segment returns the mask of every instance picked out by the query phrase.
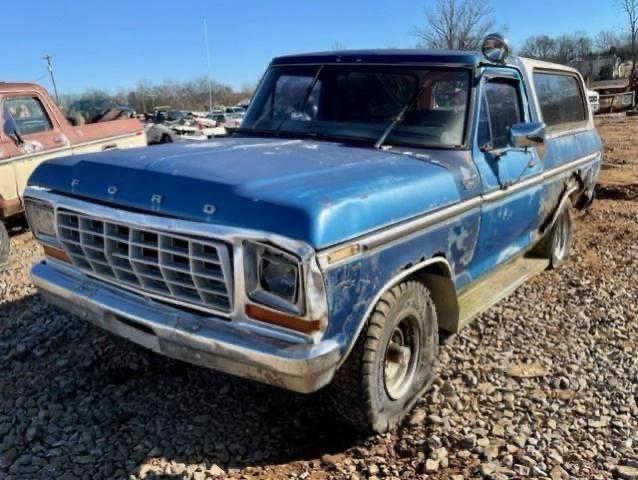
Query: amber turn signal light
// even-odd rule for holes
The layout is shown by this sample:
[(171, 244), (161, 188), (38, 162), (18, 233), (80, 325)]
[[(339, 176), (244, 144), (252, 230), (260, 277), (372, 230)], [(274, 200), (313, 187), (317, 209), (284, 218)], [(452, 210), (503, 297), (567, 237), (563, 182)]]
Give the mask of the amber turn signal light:
[(293, 316), (284, 314), (265, 308), (250, 304), (245, 306), (245, 313), (250, 317), (257, 320), (287, 328), (308, 334), (320, 330), (320, 320), (306, 320)]
[(72, 263), (71, 259), (68, 255), (64, 250), (47, 245), (43, 245), (43, 249), (46, 256), (66, 263)]

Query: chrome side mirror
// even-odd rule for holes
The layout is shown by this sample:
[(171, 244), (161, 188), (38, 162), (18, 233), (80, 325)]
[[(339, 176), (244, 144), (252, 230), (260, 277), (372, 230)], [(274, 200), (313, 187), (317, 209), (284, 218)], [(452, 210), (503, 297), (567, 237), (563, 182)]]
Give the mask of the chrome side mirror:
[(514, 148), (526, 149), (529, 148), (544, 145), (546, 134), (546, 125), (541, 122), (535, 122), (531, 123), (521, 123), (513, 125), (510, 129), (509, 135), (510, 139), (510, 146)]
[(504, 64), (510, 52), (509, 43), (505, 37), (497, 33), (493, 33), (488, 35), (487, 35), (483, 41), (482, 48), (482, 52), (486, 59), (494, 63)]

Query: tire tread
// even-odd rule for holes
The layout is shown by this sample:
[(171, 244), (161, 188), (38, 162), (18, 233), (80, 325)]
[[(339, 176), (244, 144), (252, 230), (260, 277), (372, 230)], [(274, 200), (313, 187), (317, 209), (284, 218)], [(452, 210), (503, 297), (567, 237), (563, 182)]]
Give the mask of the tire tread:
[[(375, 362), (375, 356), (380, 344), (385, 324), (392, 309), (392, 305), (397, 302), (400, 297), (412, 288), (417, 289), (425, 305), (433, 305), (429, 290), (420, 282), (413, 280), (408, 280), (389, 289), (379, 300), (357, 340), (347, 360), (336, 373), (332, 383), (327, 389), (332, 410), (343, 420), (359, 430), (368, 433), (372, 430), (384, 431), (393, 426), (378, 416), (373, 407), (371, 398), (366, 394), (371, 384), (376, 381)], [(435, 332), (438, 338), (438, 328)]]

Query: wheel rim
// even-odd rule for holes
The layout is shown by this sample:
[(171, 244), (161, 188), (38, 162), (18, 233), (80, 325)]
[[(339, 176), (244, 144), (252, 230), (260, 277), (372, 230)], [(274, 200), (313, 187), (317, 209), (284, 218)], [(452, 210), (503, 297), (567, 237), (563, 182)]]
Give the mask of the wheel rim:
[(568, 220), (567, 215), (565, 212), (560, 218), (556, 226), (556, 230), (555, 259), (562, 260), (566, 255), (568, 239)]
[(410, 388), (415, 374), (420, 352), (419, 333), (417, 319), (412, 316), (406, 316), (398, 322), (389, 339), (386, 348), (384, 363), (384, 380), (386, 392), (391, 399), (396, 400), (404, 396)]

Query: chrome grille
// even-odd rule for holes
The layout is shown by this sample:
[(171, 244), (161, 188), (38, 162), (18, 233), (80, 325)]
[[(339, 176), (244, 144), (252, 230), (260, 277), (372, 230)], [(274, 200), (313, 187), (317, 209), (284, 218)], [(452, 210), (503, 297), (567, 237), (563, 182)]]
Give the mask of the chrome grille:
[(199, 238), (136, 227), (69, 211), (57, 211), (57, 226), (59, 239), (76, 267), (83, 271), (110, 281), (150, 293), (166, 300), (227, 313), (232, 309), (232, 278), (229, 249), (226, 244)]

